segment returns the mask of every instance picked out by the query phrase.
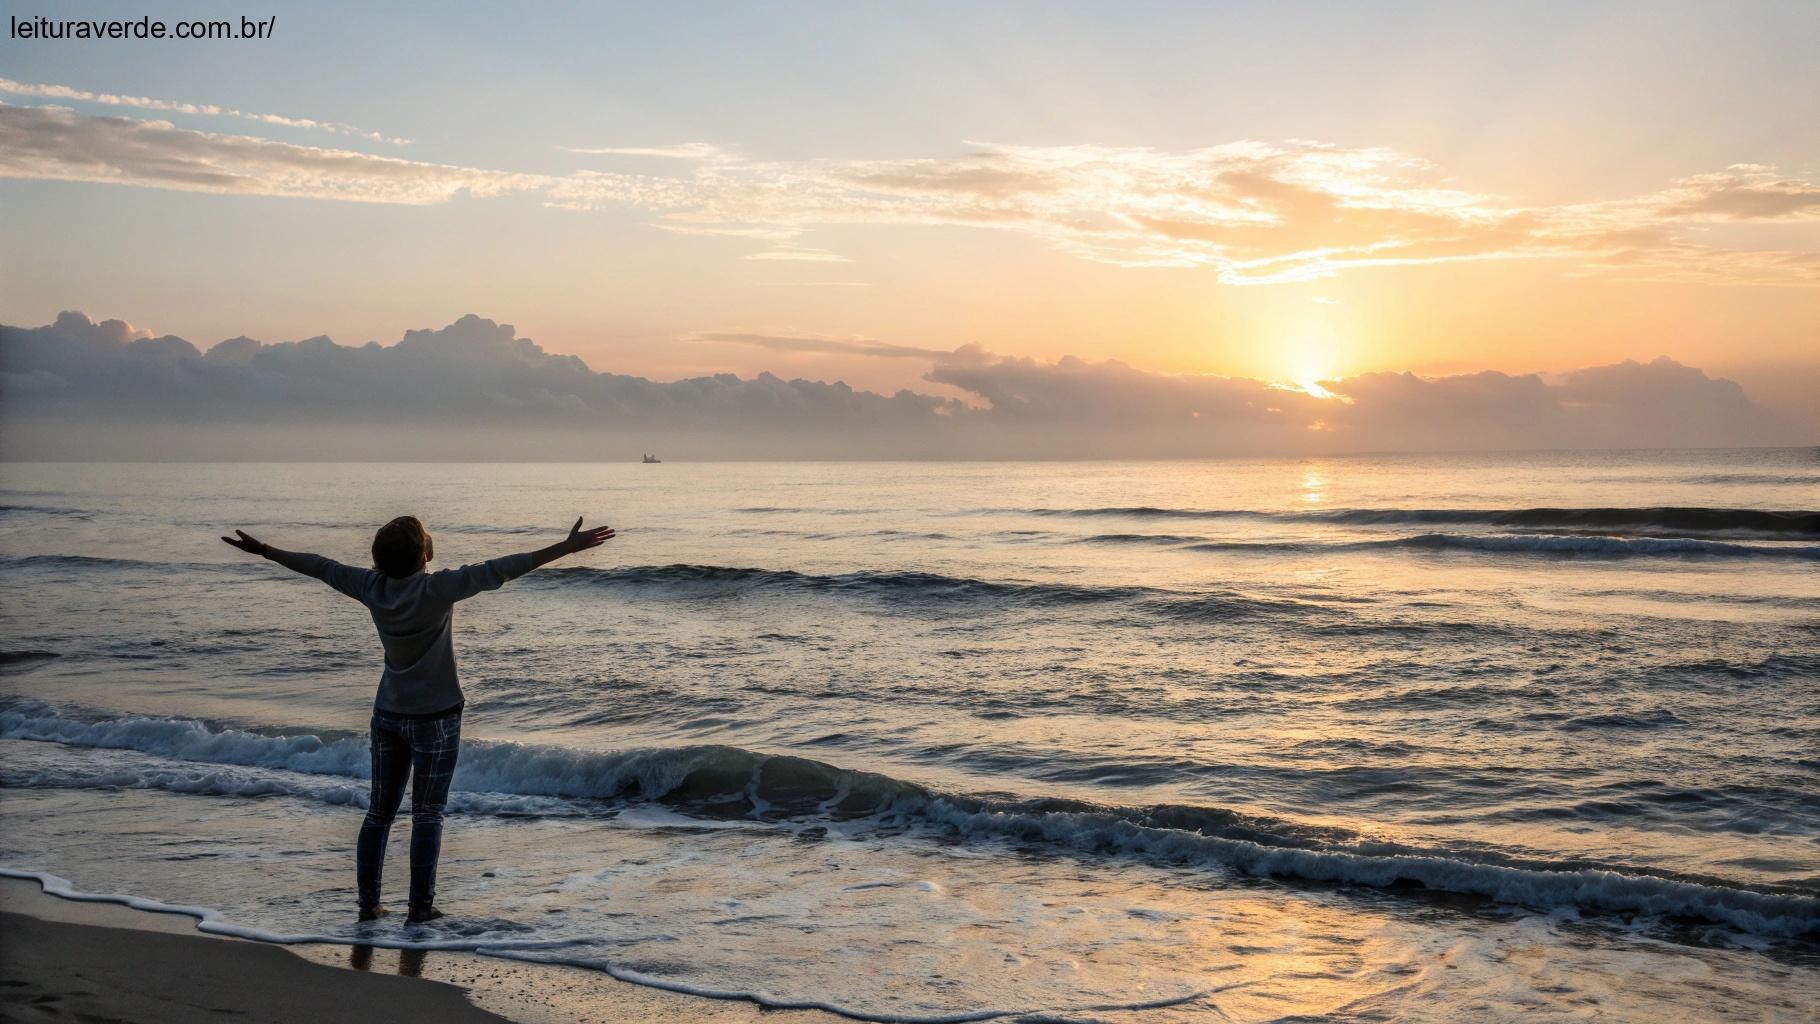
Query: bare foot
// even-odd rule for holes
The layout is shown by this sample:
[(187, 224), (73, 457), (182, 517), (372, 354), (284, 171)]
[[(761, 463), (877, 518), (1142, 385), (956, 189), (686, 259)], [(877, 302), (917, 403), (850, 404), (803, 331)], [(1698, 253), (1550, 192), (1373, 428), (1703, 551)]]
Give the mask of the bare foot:
[(406, 919), (410, 923), (423, 923), (441, 918), (446, 915), (433, 907), (411, 909)]
[(360, 908), (358, 914), (358, 920), (361, 922), (368, 922), (376, 920), (381, 917), (390, 915), (390, 911), (383, 907), (374, 907), (372, 908)]

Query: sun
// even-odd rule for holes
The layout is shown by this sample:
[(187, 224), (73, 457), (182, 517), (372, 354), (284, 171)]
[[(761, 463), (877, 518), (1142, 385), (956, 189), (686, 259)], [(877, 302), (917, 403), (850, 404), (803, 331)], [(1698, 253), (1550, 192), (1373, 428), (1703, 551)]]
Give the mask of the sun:
[(1331, 399), (1337, 397), (1334, 393), (1321, 385), (1320, 380), (1322, 375), (1314, 374), (1299, 376), (1295, 382), (1298, 388), (1313, 397), (1321, 399)]
[(1277, 347), (1284, 378), (1293, 383), (1286, 386), (1318, 399), (1332, 399), (1339, 396), (1322, 385), (1322, 381), (1336, 379), (1335, 366), (1339, 353), (1347, 348), (1344, 328), (1335, 312), (1326, 305), (1315, 309), (1299, 311), (1289, 330), (1280, 335)]

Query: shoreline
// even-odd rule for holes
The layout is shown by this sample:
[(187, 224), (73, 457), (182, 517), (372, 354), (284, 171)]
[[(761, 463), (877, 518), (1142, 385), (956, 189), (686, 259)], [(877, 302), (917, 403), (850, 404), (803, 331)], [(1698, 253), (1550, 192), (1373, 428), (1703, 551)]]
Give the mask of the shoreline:
[(346, 1021), (375, 1022), (433, 1019), (454, 1024), (557, 1024), (562, 1021), (613, 1024), (668, 1024), (678, 1019), (735, 1022), (787, 1015), (791, 1024), (833, 1024), (845, 1018), (815, 1010), (766, 1010), (750, 1002), (713, 999), (642, 986), (584, 968), (526, 963), (466, 952), (320, 944), (282, 945), (200, 931), (195, 918), (179, 913), (139, 910), (114, 902), (72, 900), (44, 891), (36, 880), (0, 877), (0, 1022), (44, 1020), (52, 1010), (87, 1020), (182, 1024), (213, 1014), (286, 1024)]

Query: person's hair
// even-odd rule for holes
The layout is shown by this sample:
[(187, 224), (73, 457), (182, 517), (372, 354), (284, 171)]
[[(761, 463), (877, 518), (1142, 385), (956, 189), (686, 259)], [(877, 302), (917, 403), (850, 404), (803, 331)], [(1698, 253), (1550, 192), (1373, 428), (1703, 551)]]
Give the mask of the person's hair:
[(405, 578), (420, 570), (430, 557), (430, 543), (428, 535), (420, 521), (415, 516), (400, 516), (387, 523), (376, 532), (372, 546), (372, 552), (375, 568), (394, 578)]

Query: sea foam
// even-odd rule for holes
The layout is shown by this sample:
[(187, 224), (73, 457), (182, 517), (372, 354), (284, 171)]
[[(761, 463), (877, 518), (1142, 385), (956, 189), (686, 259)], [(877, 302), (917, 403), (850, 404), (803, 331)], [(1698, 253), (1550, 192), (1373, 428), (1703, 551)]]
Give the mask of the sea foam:
[[(548, 801), (659, 801), (683, 810), (777, 821), (829, 820), (941, 829), (962, 838), (1038, 843), (1069, 854), (1131, 858), (1152, 863), (1185, 864), (1253, 876), (1380, 887), (1417, 887), (1541, 910), (1567, 907), (1607, 913), (1702, 920), (1770, 938), (1820, 937), (1820, 896), (1615, 867), (1518, 862), (1510, 858), (1366, 843), (1281, 821), (1212, 808), (1114, 807), (1061, 799), (1019, 801), (940, 793), (915, 783), (802, 758), (713, 745), (606, 752), (473, 740), (466, 744), (454, 785), (453, 808), (479, 814), (587, 813), (587, 808)], [(151, 788), (215, 795), (285, 795), (360, 805), (367, 762), (364, 738), (321, 739), (314, 735), (266, 735), (208, 726), (191, 720), (138, 718), (79, 721), (38, 704), (0, 712), (0, 738), (137, 751), (195, 765), (40, 771), (34, 776), (8, 771), (6, 785)], [(221, 774), (220, 764), (282, 771), (293, 778), (244, 778)]]

